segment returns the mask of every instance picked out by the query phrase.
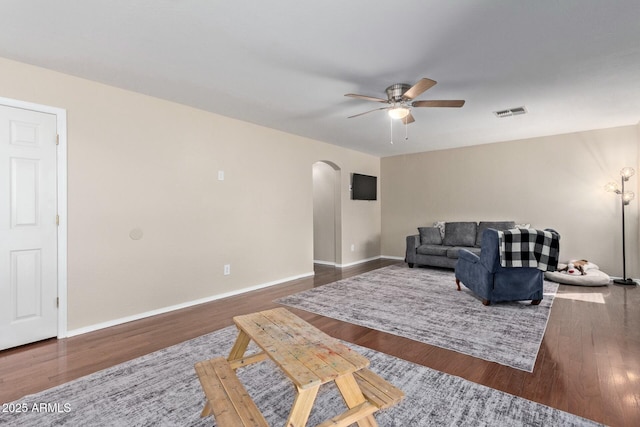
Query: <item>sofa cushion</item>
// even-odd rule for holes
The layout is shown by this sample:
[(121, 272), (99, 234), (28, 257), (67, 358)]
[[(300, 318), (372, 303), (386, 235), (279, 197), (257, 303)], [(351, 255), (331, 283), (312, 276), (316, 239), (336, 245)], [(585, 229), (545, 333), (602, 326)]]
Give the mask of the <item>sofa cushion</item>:
[(500, 231), (506, 231), (504, 230), (514, 229), (516, 226), (514, 221), (496, 221), (498, 222), (481, 221), (478, 226), (476, 234), (475, 246), (480, 248), (482, 239), (482, 234), (486, 228), (491, 228)]
[(438, 228), (434, 227), (419, 227), (418, 229), (420, 236), (420, 240), (422, 245), (442, 245), (442, 239)]
[(465, 249), (474, 254), (480, 256), (480, 248), (470, 247), (461, 247), (457, 246), (459, 247), (454, 247), (448, 248), (446, 252), (446, 256), (449, 258), (453, 258), (455, 259), (459, 257), (459, 253), (461, 249)]
[(423, 255), (446, 256), (447, 256), (447, 250), (451, 248), (446, 246), (438, 245), (422, 245), (417, 248), (416, 253)]
[(445, 235), (442, 243), (447, 246), (459, 246), (474, 247), (476, 239), (477, 223), (473, 222), (447, 222), (445, 225)]

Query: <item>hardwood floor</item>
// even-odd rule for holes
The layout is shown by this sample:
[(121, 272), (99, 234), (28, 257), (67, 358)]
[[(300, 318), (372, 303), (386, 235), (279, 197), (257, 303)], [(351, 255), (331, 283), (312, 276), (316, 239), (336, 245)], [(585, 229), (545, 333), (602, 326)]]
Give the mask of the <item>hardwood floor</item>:
[[(594, 288), (575, 287), (561, 285), (555, 301), (533, 373), (529, 373), (439, 348), (291, 308), (296, 314), (333, 336), (482, 384), (612, 426), (640, 426), (640, 288), (611, 286)], [(277, 298), (395, 263), (390, 260), (379, 260), (344, 269), (317, 265), (315, 277), (298, 280), (233, 297), (61, 340), (52, 339), (0, 352), (0, 403), (8, 402), (111, 366), (233, 324), (231, 317), (278, 306), (271, 301)], [(590, 296), (604, 299), (604, 304), (580, 300)]]

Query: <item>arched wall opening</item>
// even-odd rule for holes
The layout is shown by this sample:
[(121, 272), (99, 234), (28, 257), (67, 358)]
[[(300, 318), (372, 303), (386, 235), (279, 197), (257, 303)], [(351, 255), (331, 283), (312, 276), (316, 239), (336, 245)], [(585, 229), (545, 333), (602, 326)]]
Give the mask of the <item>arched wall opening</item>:
[(314, 263), (333, 265), (341, 265), (342, 259), (341, 196), (341, 169), (335, 163), (323, 160), (313, 164), (313, 239), (314, 243), (313, 258)]

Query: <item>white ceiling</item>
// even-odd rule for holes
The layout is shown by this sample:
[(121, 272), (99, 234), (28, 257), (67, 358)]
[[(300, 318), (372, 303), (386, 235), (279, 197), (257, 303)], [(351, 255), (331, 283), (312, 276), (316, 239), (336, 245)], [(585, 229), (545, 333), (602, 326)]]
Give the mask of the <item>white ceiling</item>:
[[(52, 69), (383, 157), (400, 154), (635, 124), (640, 121), (640, 0), (438, 1), (417, 0), (393, 1), (347, 0), (302, 1), (298, 0), (2, 0), (0, 18), (0, 56)], [(394, 145), (390, 144), (390, 119), (383, 110), (348, 120), (351, 116), (383, 105), (342, 96), (349, 92), (385, 98), (384, 89), (394, 83), (414, 83), (425, 76), (439, 83), (416, 99), (466, 99), (464, 108), (420, 108), (413, 111), (416, 122), (407, 127), (409, 139), (405, 141), (405, 126), (394, 122)], [(499, 119), (494, 116), (493, 111), (525, 105), (529, 114)]]

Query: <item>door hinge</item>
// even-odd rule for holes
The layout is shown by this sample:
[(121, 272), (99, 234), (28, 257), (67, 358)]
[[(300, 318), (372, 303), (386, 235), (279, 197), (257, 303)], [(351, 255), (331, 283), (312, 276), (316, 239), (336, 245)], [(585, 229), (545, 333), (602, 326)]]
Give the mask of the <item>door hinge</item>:
[(56, 225), (59, 226), (60, 220), (60, 219), (59, 215), (56, 215)]
[(56, 145), (59, 145), (59, 134), (56, 134)]
[(56, 307), (59, 308), (59, 297), (56, 297)]

